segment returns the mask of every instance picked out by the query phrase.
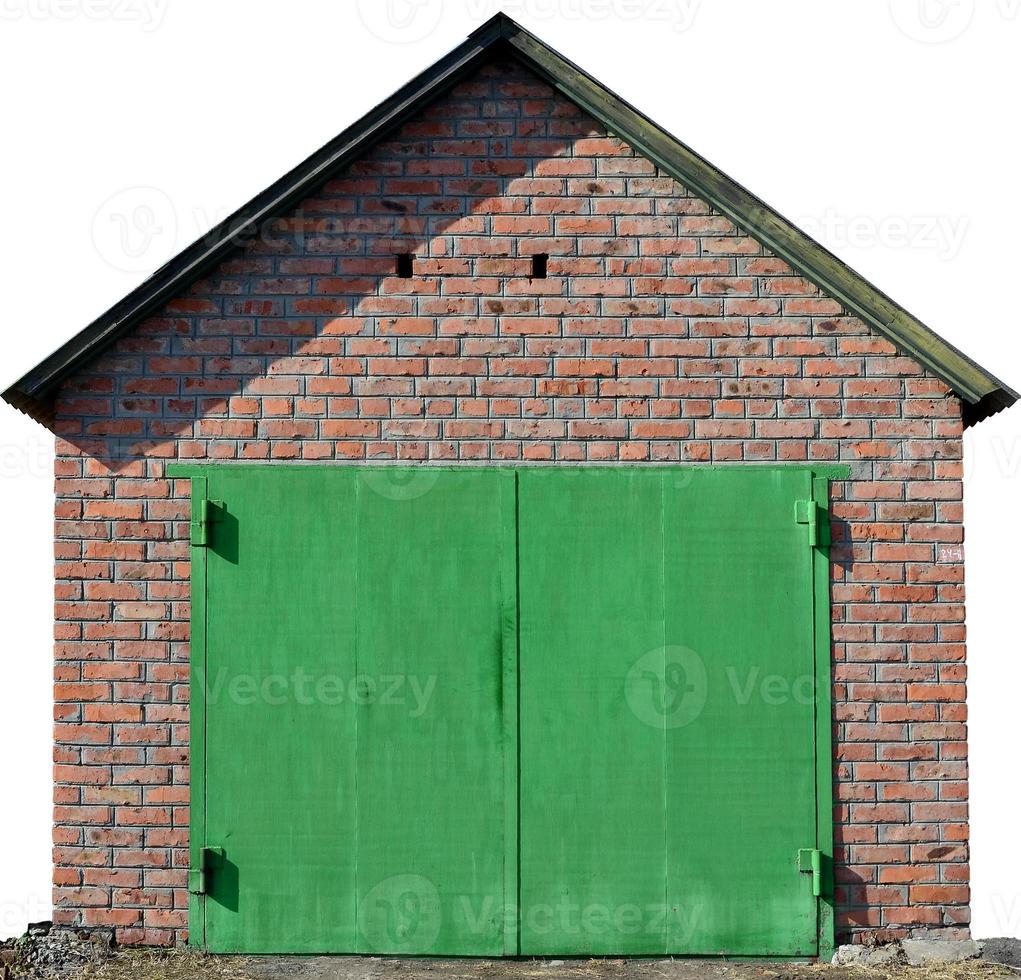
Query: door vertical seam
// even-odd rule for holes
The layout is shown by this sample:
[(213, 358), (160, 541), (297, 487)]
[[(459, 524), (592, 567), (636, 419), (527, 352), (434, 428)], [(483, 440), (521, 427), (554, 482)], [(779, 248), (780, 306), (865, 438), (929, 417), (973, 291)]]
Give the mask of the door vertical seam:
[[(670, 820), (668, 782), (669, 774), (667, 715), (664, 711), (662, 718), (662, 732), (661, 791), (663, 803), (663, 827), (664, 879), (663, 890), (664, 912), (662, 944), (663, 953), (669, 952), (671, 915), (670, 914)], [(667, 555), (666, 474), (660, 474), (660, 517), (662, 602), (661, 617), (661, 636), (663, 661), (662, 668), (663, 683), (665, 687), (667, 652)]]

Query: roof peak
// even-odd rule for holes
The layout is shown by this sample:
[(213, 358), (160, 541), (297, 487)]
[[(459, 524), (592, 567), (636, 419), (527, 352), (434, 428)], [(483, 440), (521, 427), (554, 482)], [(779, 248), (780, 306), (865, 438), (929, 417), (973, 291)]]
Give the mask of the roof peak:
[(509, 33), (524, 30), (516, 21), (503, 11), (498, 11), (468, 35), (468, 40), (495, 32), (502, 35), (505, 31)]

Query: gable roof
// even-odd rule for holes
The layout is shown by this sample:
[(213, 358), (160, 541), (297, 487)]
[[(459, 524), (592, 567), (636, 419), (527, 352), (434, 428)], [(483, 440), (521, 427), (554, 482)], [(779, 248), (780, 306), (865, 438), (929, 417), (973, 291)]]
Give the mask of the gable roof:
[(2, 393), (4, 400), (45, 424), (52, 420), (55, 395), (63, 380), (216, 265), (266, 221), (287, 211), (328, 178), (366, 152), (373, 145), (493, 56), (509, 56), (523, 64), (639, 152), (711, 205), (822, 290), (942, 380), (962, 399), (965, 425), (971, 425), (1015, 403), (1019, 395), (930, 329), (781, 215), (567, 59), (501, 12), (486, 22), (458, 46), (166, 264), (144, 282)]

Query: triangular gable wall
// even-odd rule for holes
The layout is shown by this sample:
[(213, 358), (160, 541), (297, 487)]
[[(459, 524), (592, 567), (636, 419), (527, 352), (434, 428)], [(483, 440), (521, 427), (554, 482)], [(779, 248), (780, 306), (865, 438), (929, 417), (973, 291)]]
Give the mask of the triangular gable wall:
[(1015, 402), (1017, 394), (943, 340), (754, 196), (507, 17), (499, 14), (452, 52), (174, 259), (128, 296), (3, 393), (6, 400), (44, 422), (52, 417), (53, 398), (65, 378), (215, 266), (270, 218), (284, 214), (315, 187), (366, 152), (368, 148), (494, 56), (515, 58), (674, 178), (693, 191), (848, 310), (942, 380), (961, 398), (966, 425), (973, 423)]

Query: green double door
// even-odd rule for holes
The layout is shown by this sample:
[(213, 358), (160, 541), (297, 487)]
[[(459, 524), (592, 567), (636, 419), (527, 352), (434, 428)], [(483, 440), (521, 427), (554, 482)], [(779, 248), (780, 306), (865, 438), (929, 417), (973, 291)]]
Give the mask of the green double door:
[(810, 956), (819, 948), (820, 876), (811, 872), (813, 850), (824, 849), (817, 789), (821, 732), (815, 658), (817, 552), (810, 544), (819, 485), (808, 469), (623, 468), (415, 469), (228, 466), (192, 468), (193, 610), (191, 940), (212, 950), (248, 952), (349, 952), (452, 955), (713, 953)]

